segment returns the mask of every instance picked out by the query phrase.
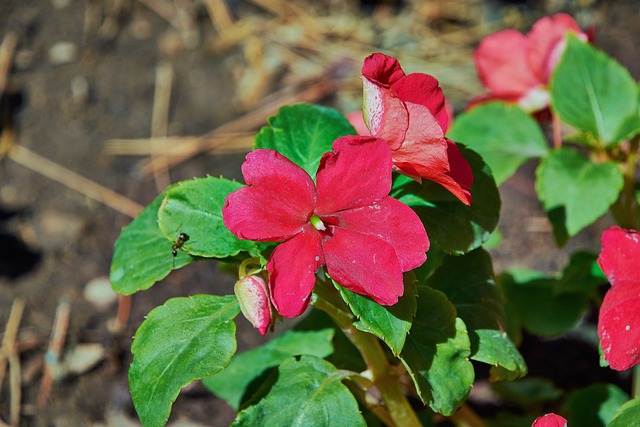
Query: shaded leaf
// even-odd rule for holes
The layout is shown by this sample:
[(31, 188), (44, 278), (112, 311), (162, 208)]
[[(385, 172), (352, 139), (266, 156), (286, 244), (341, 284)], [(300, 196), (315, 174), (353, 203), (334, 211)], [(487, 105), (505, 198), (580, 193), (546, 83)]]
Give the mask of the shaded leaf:
[(608, 425), (622, 405), (629, 399), (628, 395), (618, 387), (612, 384), (594, 384), (585, 388), (572, 392), (566, 399), (563, 405), (563, 414), (566, 414), (569, 425), (573, 425), (583, 427), (599, 427)]
[(506, 402), (517, 405), (523, 408), (529, 408), (540, 404), (541, 403), (554, 401), (558, 399), (563, 395), (563, 391), (555, 386), (551, 381), (545, 378), (539, 378), (531, 377), (508, 382), (501, 382), (492, 384), (493, 390)]

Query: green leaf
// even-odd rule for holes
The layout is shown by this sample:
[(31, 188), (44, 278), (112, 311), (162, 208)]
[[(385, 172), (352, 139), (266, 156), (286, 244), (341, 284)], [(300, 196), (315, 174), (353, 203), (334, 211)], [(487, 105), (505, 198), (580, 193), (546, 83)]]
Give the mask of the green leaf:
[(165, 194), (161, 194), (149, 205), (128, 225), (124, 227), (115, 244), (110, 273), (110, 279), (112, 286), (115, 291), (124, 295), (130, 295), (138, 291), (150, 288), (153, 284), (167, 276), (172, 269), (182, 267), (197, 259), (179, 250), (175, 258), (172, 255), (172, 244), (163, 234), (158, 225), (158, 211)]
[(545, 156), (548, 151), (547, 143), (538, 123), (518, 106), (495, 102), (478, 106), (456, 117), (447, 135), (451, 139), (464, 144), (478, 153), (489, 166), (498, 185), (513, 175), (519, 166), (529, 159)]
[(469, 339), (464, 322), (460, 318), (456, 318), (456, 309), (443, 293), (425, 286), (418, 286), (418, 307), (415, 319), (400, 356), (415, 385), (419, 396), (423, 403), (428, 403), (434, 411), (450, 416), (466, 399), (474, 380), (473, 366), (468, 359), (471, 353)]
[(607, 427), (626, 427), (635, 425), (640, 418), (640, 398), (636, 398), (629, 401), (623, 405), (613, 419), (608, 425)]
[[(566, 229), (568, 236), (573, 236), (604, 214), (617, 199), (624, 183), (623, 177), (618, 166), (612, 162), (598, 163), (593, 163), (574, 150), (567, 148), (561, 148), (551, 152), (548, 156), (543, 159), (537, 171), (536, 189), (546, 211), (555, 229)], [(559, 240), (560, 244), (566, 243)]]
[(563, 269), (562, 276), (555, 288), (555, 293), (583, 293), (589, 295), (593, 295), (599, 286), (608, 283), (608, 281), (601, 271), (597, 263), (597, 255), (587, 252), (582, 251), (571, 254), (569, 264)]
[(563, 394), (562, 390), (558, 388), (549, 380), (545, 378), (540, 378), (530, 377), (515, 381), (495, 383), (492, 386), (493, 390), (504, 400), (509, 403), (517, 405), (524, 408), (533, 407), (541, 403), (554, 401), (560, 398)]
[(411, 328), (412, 322), (417, 306), (416, 299), (417, 295), (415, 275), (405, 273), (404, 277), (405, 293), (394, 306), (383, 306), (368, 298), (350, 291), (334, 282), (341, 294), (343, 299), (350, 307), (353, 313), (359, 320), (354, 324), (358, 329), (372, 334), (383, 340), (390, 348), (394, 355), (398, 355), (403, 348), (407, 334)]
[(166, 237), (175, 243), (181, 233), (185, 233), (189, 237), (182, 246), (184, 250), (193, 255), (220, 258), (236, 255), (240, 252), (255, 249), (255, 243), (250, 241), (238, 239), (228, 230), (224, 224), (221, 210), (227, 195), (244, 186), (240, 183), (221, 178), (207, 177), (179, 182), (169, 190), (158, 213), (160, 228)]
[(526, 363), (511, 340), (502, 329), (505, 322), (502, 301), (495, 284), (491, 258), (485, 250), (478, 249), (462, 256), (447, 256), (439, 267), (426, 283), (429, 286), (445, 293), (456, 308), (457, 314), (465, 323), (468, 330), (471, 347), (471, 359), (502, 368), (496, 372), (500, 379), (512, 380), (524, 376), (527, 372)]
[(355, 131), (344, 115), (332, 108), (317, 105), (301, 104), (282, 107), (276, 115), (268, 119), (268, 126), (262, 128), (256, 136), (254, 148), (259, 148), (276, 150), (305, 170), (315, 181), (315, 175), (321, 158), (324, 153), (332, 150), (332, 144), (335, 139), (347, 135), (354, 135)]
[(638, 90), (635, 82), (627, 70), (614, 60), (588, 43), (582, 42), (570, 33), (567, 38), (567, 46), (551, 78), (550, 87), (553, 109), (563, 121), (580, 131), (591, 133), (605, 143), (615, 143), (621, 141), (626, 131), (622, 131), (622, 123), (629, 117), (638, 113)]
[(323, 358), (333, 353), (333, 347), (331, 343), (334, 333), (334, 329), (324, 329), (317, 331), (309, 331), (303, 332), (289, 331), (260, 347), (236, 355), (226, 369), (212, 377), (204, 378), (202, 382), (207, 388), (219, 397), (225, 400), (233, 409), (238, 410), (252, 383), (260, 378), (269, 368), (276, 367), (291, 356), (302, 355), (310, 355)]
[(188, 298), (173, 298), (150, 312), (137, 331), (131, 348), (134, 358), (129, 370), (129, 383), (133, 402), (141, 422), (145, 426), (164, 426), (169, 417), (171, 406), (178, 395), (181, 388), (195, 380), (215, 374), (227, 366), (236, 350), (235, 327), (233, 320), (240, 312), (239, 305), (235, 296), (196, 295)]
[(565, 414), (569, 425), (584, 427), (599, 427), (608, 425), (616, 413), (624, 403), (628, 401), (629, 397), (625, 392), (618, 387), (612, 384), (593, 384), (591, 386), (575, 391), (568, 396), (563, 405), (562, 413)]
[(273, 427), (288, 426), (365, 426), (364, 420), (358, 409), (358, 404), (349, 390), (341, 381), (350, 374), (338, 370), (329, 363), (314, 356), (302, 356), (285, 360), (278, 369), (277, 378), (268, 392), (260, 401), (246, 408), (239, 413), (233, 426), (268, 426)]
[(437, 244), (441, 249), (450, 254), (461, 254), (469, 252), (479, 247), (488, 239), (498, 222), (501, 202), (498, 190), (489, 168), (482, 160), (480, 156), (471, 150), (460, 145), (461, 153), (470, 164), (474, 177), (474, 182), (471, 190), (472, 200), (471, 206), (466, 206), (440, 185), (425, 179), (421, 185), (403, 175), (399, 175), (395, 177), (391, 195), (413, 208), (422, 220), (431, 242)]

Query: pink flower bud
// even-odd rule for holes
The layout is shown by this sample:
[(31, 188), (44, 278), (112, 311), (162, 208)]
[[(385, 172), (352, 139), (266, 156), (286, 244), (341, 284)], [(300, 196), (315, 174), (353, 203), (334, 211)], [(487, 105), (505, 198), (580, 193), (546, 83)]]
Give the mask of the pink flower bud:
[(260, 276), (246, 276), (237, 281), (234, 286), (234, 291), (240, 305), (241, 310), (246, 319), (264, 336), (271, 322), (271, 308), (266, 283)]

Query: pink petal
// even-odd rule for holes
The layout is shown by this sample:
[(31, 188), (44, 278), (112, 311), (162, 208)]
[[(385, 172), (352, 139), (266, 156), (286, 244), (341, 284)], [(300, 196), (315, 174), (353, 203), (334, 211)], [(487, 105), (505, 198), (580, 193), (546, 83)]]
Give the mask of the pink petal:
[(555, 414), (551, 413), (538, 418), (533, 422), (532, 427), (567, 427), (567, 420), (560, 416)]
[(369, 205), (387, 196), (391, 188), (391, 170), (392, 164), (391, 153), (385, 141), (371, 137), (355, 136), (346, 136), (337, 139), (333, 144), (333, 152), (325, 153), (321, 160), (316, 177), (317, 189), (316, 214), (332, 214), (341, 210)]
[(363, 112), (364, 120), (372, 135), (376, 137), (385, 139), (392, 149), (398, 148), (405, 138), (409, 122), (409, 118), (408, 113), (403, 101), (390, 89), (375, 82), (363, 77)]
[(528, 60), (528, 52), (529, 42), (526, 36), (516, 30), (503, 30), (488, 36), (483, 39), (474, 53), (474, 60), (479, 78), (484, 86), (498, 98), (508, 97), (513, 98), (525, 93), (529, 89), (543, 83), (530, 68)]
[(265, 335), (271, 323), (271, 308), (266, 284), (262, 278), (258, 276), (247, 276), (237, 281), (234, 286), (234, 292), (238, 300), (242, 313), (256, 329), (258, 329), (261, 335)]
[(363, 115), (361, 111), (354, 111), (346, 114), (345, 116), (350, 123), (356, 131), (358, 135), (365, 136), (370, 136), (371, 134), (364, 120)]
[(390, 197), (386, 197), (373, 205), (342, 211), (337, 215), (339, 222), (339, 227), (353, 231), (378, 237), (392, 246), (399, 260), (403, 272), (409, 271), (421, 265), (426, 259), (426, 253), (429, 248), (429, 241), (423, 225), (416, 213), (409, 207), (403, 203)]
[(353, 292), (370, 297), (381, 305), (393, 305), (404, 292), (404, 288), (401, 265), (393, 248), (390, 244), (379, 238), (368, 234), (363, 234), (347, 229), (337, 227), (333, 229), (333, 236), (323, 240), (323, 247), (328, 271), (332, 278), (340, 284)]
[(362, 72), (363, 76), (372, 81), (388, 87), (394, 84), (405, 75), (397, 59), (380, 53), (375, 53), (365, 58), (363, 65)]
[(638, 272), (638, 266), (640, 266), (640, 233), (633, 230), (625, 230), (619, 227), (612, 227), (602, 233), (602, 248), (598, 259), (598, 263), (613, 286), (615, 286), (620, 281), (640, 281), (640, 276)]
[(627, 370), (640, 362), (640, 279), (636, 278), (634, 282), (620, 281), (607, 292), (600, 309), (598, 323), (598, 332), (604, 357), (608, 362), (611, 368), (617, 370)]
[(445, 99), (442, 90), (439, 86), (438, 80), (428, 74), (418, 73), (412, 73), (403, 78), (399, 79), (392, 87), (402, 101), (422, 105), (428, 108), (440, 125), (444, 133), (449, 128), (449, 116), (445, 106)]
[(313, 181), (306, 172), (285, 157), (273, 150), (258, 149), (248, 154), (242, 166), (242, 170), (247, 186), (228, 195), (222, 210), (225, 226), (241, 239), (260, 241), (279, 241), (284, 240), (300, 232), (309, 219), (313, 211), (315, 193)]
[(279, 314), (288, 318), (296, 317), (303, 313), (310, 301), (311, 292), (315, 283), (315, 273), (324, 263), (320, 237), (317, 232), (309, 223), (302, 232), (276, 247), (272, 254), (266, 267), (270, 274), (269, 284), (272, 302)]

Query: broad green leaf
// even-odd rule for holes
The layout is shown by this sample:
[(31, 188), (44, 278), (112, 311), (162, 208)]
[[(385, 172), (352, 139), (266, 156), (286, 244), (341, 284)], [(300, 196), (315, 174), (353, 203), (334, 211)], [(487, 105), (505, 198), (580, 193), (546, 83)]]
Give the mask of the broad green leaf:
[(256, 136), (254, 148), (259, 148), (276, 150), (301, 167), (315, 180), (315, 175), (321, 158), (324, 153), (332, 150), (332, 144), (334, 140), (342, 136), (355, 134), (355, 130), (344, 116), (336, 110), (324, 106), (304, 104), (297, 104), (289, 106), (282, 107), (275, 116), (268, 118), (268, 126), (263, 127)]
[(172, 404), (178, 396), (180, 389), (195, 380), (214, 375), (227, 366), (236, 350), (235, 327), (233, 320), (240, 312), (239, 305), (235, 296), (196, 295), (188, 298), (173, 298), (150, 312), (137, 331), (131, 348), (134, 358), (129, 370), (129, 383), (133, 402), (141, 422), (145, 427), (154, 426), (164, 426), (168, 419)]
[(526, 363), (511, 340), (502, 329), (505, 322), (502, 301), (495, 284), (491, 258), (485, 250), (478, 249), (462, 256), (447, 256), (437, 270), (426, 282), (428, 286), (443, 292), (456, 308), (457, 314), (465, 323), (468, 330), (471, 347), (471, 359), (503, 368), (496, 372), (500, 378), (512, 380), (524, 376), (527, 372)]
[(460, 145), (461, 153), (470, 164), (474, 177), (474, 182), (471, 190), (472, 200), (471, 206), (466, 206), (440, 185), (425, 179), (421, 185), (407, 177), (400, 175), (395, 177), (391, 195), (413, 208), (422, 220), (431, 242), (437, 244), (441, 249), (450, 254), (461, 254), (469, 252), (481, 246), (488, 238), (497, 225), (501, 203), (500, 196), (489, 167), (482, 160), (480, 156), (471, 150)]
[(469, 338), (464, 322), (456, 316), (456, 309), (443, 293), (425, 286), (418, 286), (418, 308), (413, 324), (402, 351), (399, 356), (411, 377), (421, 400), (435, 411), (450, 416), (466, 399), (474, 380), (474, 372), (472, 364), (468, 359), (471, 353)]
[(181, 233), (185, 233), (188, 237), (182, 246), (185, 251), (193, 255), (220, 258), (236, 255), (241, 251), (249, 251), (256, 248), (254, 242), (238, 239), (228, 230), (224, 224), (221, 210), (227, 195), (244, 186), (240, 183), (221, 178), (207, 177), (179, 182), (168, 191), (158, 214), (160, 228), (166, 237), (175, 243)]
[(475, 107), (469, 111), (457, 116), (447, 136), (453, 140), (464, 144), (478, 153), (489, 166), (498, 185), (513, 175), (519, 166), (529, 159), (544, 156), (548, 151), (547, 143), (538, 123), (529, 115), (517, 106), (496, 102), (492, 102)]
[(607, 427), (627, 427), (636, 425), (637, 421), (640, 420), (640, 398), (636, 398), (629, 401), (623, 405), (610, 423), (609, 423)]
[(161, 194), (149, 205), (128, 225), (124, 227), (115, 245), (110, 274), (110, 279), (112, 286), (115, 291), (124, 295), (130, 295), (138, 291), (150, 288), (153, 284), (167, 276), (173, 269), (182, 267), (197, 259), (179, 250), (176, 257), (172, 256), (172, 244), (161, 231), (158, 225), (158, 210), (165, 196)]
[(584, 427), (599, 427), (608, 425), (622, 405), (628, 401), (629, 397), (625, 392), (618, 387), (612, 384), (594, 384), (585, 388), (572, 392), (566, 399), (563, 405), (562, 413), (566, 416), (569, 425)]
[[(567, 148), (561, 148), (553, 151), (543, 159), (537, 171), (536, 189), (540, 199), (555, 229), (566, 229), (568, 236), (573, 236), (607, 212), (610, 206), (616, 201), (624, 183), (622, 174), (618, 166), (612, 162), (598, 163), (593, 163), (574, 150)], [(567, 243), (559, 240), (560, 244)]]
[(366, 426), (358, 408), (358, 404), (350, 391), (342, 382), (349, 374), (338, 370), (328, 362), (313, 356), (302, 356), (298, 358), (289, 358), (280, 365), (277, 372), (277, 378), (266, 395), (254, 405), (246, 407), (239, 413), (233, 426), (265, 426), (274, 427), (297, 426), (301, 427), (312, 426)]
[(372, 334), (383, 340), (390, 348), (394, 355), (398, 355), (404, 345), (407, 334), (411, 328), (412, 322), (417, 306), (416, 300), (417, 294), (415, 277), (411, 274), (404, 274), (405, 293), (394, 306), (383, 306), (368, 298), (352, 292), (341, 286), (337, 285), (343, 298), (359, 321), (354, 324), (358, 329)]
[(212, 377), (204, 378), (202, 383), (215, 394), (226, 401), (233, 409), (238, 410), (252, 383), (258, 379), (270, 368), (278, 366), (285, 360), (292, 356), (303, 355), (310, 355), (323, 358), (333, 353), (333, 347), (331, 343), (334, 333), (334, 329), (325, 329), (317, 331), (309, 331), (303, 332), (289, 331), (260, 347), (236, 355), (226, 369)]
[(607, 277), (603, 275), (597, 263), (597, 255), (590, 253), (581, 251), (571, 254), (569, 263), (564, 269), (555, 289), (555, 293), (571, 293), (573, 292), (584, 293), (588, 295), (593, 295), (599, 286), (608, 283)]
[(564, 122), (583, 132), (589, 132), (605, 143), (616, 143), (626, 136), (622, 128), (623, 122), (638, 112), (638, 92), (636, 83), (627, 70), (605, 53), (569, 34), (567, 38), (567, 47), (555, 69), (550, 82), (550, 89), (553, 109)]
[(549, 379), (543, 378), (529, 377), (523, 379), (507, 382), (501, 382), (492, 384), (493, 390), (504, 400), (509, 403), (517, 405), (524, 408), (533, 407), (541, 403), (554, 401), (562, 397), (563, 391), (555, 386)]

